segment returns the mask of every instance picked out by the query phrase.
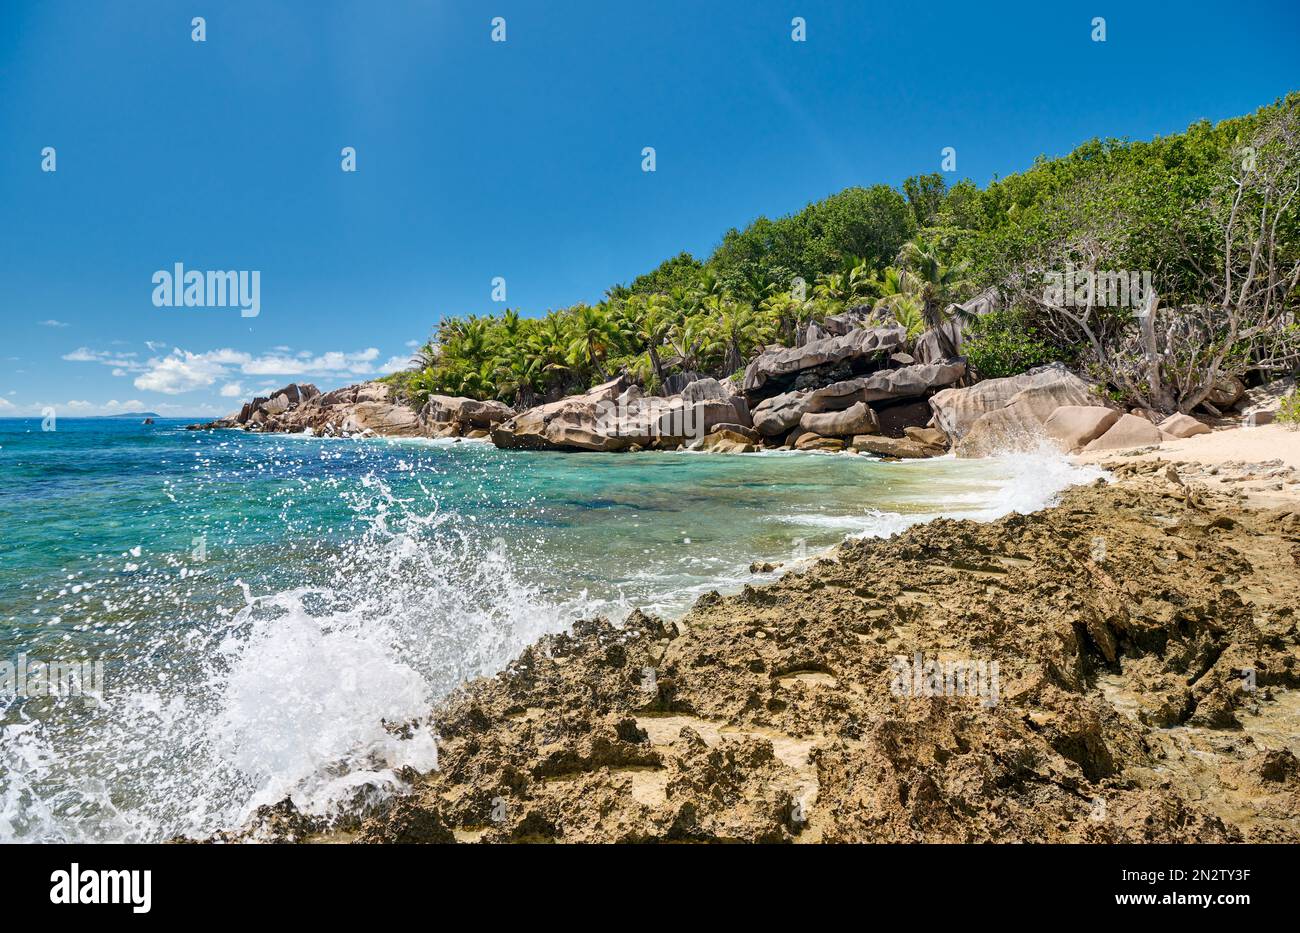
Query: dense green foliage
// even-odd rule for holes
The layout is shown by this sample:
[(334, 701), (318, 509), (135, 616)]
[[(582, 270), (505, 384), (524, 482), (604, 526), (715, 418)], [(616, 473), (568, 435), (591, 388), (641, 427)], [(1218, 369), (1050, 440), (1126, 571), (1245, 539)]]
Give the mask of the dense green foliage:
[(976, 377), (982, 379), (1008, 377), (1062, 358), (1062, 350), (1040, 333), (1026, 313), (1013, 309), (1005, 309), (987, 314), (972, 321), (967, 339), (961, 350)]
[[(1150, 270), (1164, 303), (1219, 301), (1208, 284), (1223, 238), (1210, 204), (1260, 126), (1300, 100), (1295, 97), (1221, 124), (1195, 123), (1186, 132), (1145, 142), (1093, 139), (1061, 159), (1040, 159), (1027, 171), (994, 181), (982, 189), (968, 180), (949, 185), (938, 173), (910, 178), (898, 190), (885, 186), (847, 189), (785, 217), (756, 219), (742, 230), (730, 229), (706, 261), (683, 252), (626, 285), (612, 286), (602, 301), (526, 317), (513, 310), (487, 317), (445, 317), (422, 351), (417, 369), (397, 377), (416, 399), (431, 392), (496, 398), (523, 405), (577, 391), (625, 370), (653, 391), (670, 373), (691, 370), (731, 376), (765, 343), (795, 343), (812, 323), (849, 308), (868, 306), (880, 319), (899, 321), (913, 337), (943, 322), (950, 305), (993, 287), (1014, 309), (977, 324), (966, 353), (980, 377), (1004, 376), (1053, 359), (1077, 360), (1085, 335), (1037, 315), (1017, 298), (1040, 286), (1041, 271), (1076, 263), (1102, 269)], [(1098, 340), (1120, 340), (1135, 327), (1131, 308), (1099, 313)], [(1276, 241), (1283, 252), (1300, 250), (1296, 211), (1280, 215)]]
[(1277, 420), (1295, 429), (1300, 427), (1300, 392), (1294, 389), (1282, 398)]

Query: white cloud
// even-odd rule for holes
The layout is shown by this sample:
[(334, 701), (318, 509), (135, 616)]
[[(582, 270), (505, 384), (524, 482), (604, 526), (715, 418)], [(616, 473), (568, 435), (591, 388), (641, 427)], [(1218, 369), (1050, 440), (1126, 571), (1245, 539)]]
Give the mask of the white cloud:
[(167, 394), (178, 394), (210, 386), (226, 374), (227, 369), (221, 362), (204, 354), (195, 354), (176, 349), (166, 357), (149, 359), (145, 371), (133, 380), (135, 388)]
[(118, 375), (117, 370), (136, 372), (143, 370), (143, 366), (136, 358), (137, 354), (133, 352), (116, 352), (91, 350), (85, 347), (81, 347), (62, 356), (63, 360), (75, 362), (90, 362), (115, 367), (114, 375)]
[(379, 367), (379, 371), (385, 373), (390, 373), (405, 370), (412, 368), (412, 362), (409, 356), (396, 355), (391, 357), (387, 360)]
[(176, 347), (167, 356), (151, 358), (140, 367), (143, 373), (135, 378), (134, 385), (139, 389), (175, 394), (209, 387), (235, 373), (254, 376), (332, 378), (343, 379), (377, 374), (374, 362), (379, 356), (379, 350), (373, 347), (354, 352), (330, 351), (314, 356), (307, 350), (295, 356), (274, 353), (258, 356), (226, 348), (196, 354)]
[(0, 411), (7, 410), (11, 410), (15, 408), (14, 404), (7, 399), (0, 397)]
[[(379, 349), (371, 347), (356, 351), (329, 351), (315, 355), (310, 351), (293, 351), (286, 346), (261, 355), (225, 348), (196, 353), (176, 347), (165, 355), (154, 356), (145, 361), (138, 360), (134, 352), (109, 352), (81, 347), (64, 355), (62, 359), (75, 362), (88, 362), (111, 366), (115, 376), (135, 375), (133, 383), (136, 388), (171, 395), (210, 388), (219, 382), (224, 383), (219, 393), (224, 397), (240, 397), (244, 388), (244, 381), (232, 377), (240, 375), (278, 379), (303, 377), (340, 380), (366, 378), (407, 367), (409, 361), (395, 356), (378, 368)], [(150, 349), (157, 351), (162, 345), (149, 342)]]
[(71, 326), (67, 323), (53, 319), (48, 319), (43, 321), (37, 322), (42, 326), (56, 328), (65, 328)]

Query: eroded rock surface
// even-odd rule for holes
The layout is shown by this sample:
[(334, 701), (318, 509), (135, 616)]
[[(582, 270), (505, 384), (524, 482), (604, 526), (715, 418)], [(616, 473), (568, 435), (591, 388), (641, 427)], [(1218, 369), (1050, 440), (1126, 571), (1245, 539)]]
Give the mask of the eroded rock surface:
[[(1118, 465), (1121, 483), (1070, 490), (1058, 508), (986, 524), (941, 519), (886, 540), (857, 540), (777, 581), (729, 596), (707, 595), (678, 623), (634, 613), (622, 627), (597, 619), (536, 643), (501, 675), (469, 683), (437, 709), (441, 771), (411, 778), (411, 791), (358, 825), (329, 828), (334, 837), (368, 841), (745, 842), (1300, 842), (1300, 572), (1300, 514), (1292, 508), (1250, 512), (1198, 485), (1163, 460)], [(918, 657), (942, 664), (997, 663), (996, 690), (926, 695), (896, 665)], [(313, 830), (277, 813), (303, 837)]]

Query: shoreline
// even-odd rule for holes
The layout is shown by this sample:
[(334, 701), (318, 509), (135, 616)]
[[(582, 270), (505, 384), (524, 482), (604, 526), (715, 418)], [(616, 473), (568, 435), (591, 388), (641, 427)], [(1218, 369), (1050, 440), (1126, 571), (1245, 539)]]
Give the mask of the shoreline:
[[(1147, 842), (1300, 841), (1300, 650), (1295, 620), (1300, 610), (1300, 485), (1284, 483), (1285, 505), (1221, 489), (1236, 473), (1225, 453), (1206, 483), (1189, 460), (1175, 468), (1164, 449), (1129, 456), (1107, 453), (1116, 481), (1068, 488), (1054, 507), (986, 522), (939, 518), (885, 539), (854, 538), (729, 597), (707, 592), (680, 620), (665, 621), (634, 610), (622, 626), (592, 619), (537, 642), (498, 675), (466, 684), (437, 706), (441, 770), (404, 776), (411, 788), (363, 819), (328, 825), (283, 803), (260, 810), (244, 829), (214, 838), (231, 841), (504, 842), (516, 841), (902, 841)], [(993, 697), (941, 690), (901, 696), (897, 684), (938, 686), (934, 675), (993, 663)], [(889, 666), (914, 657), (932, 666), (929, 673), (901, 679)], [(1225, 443), (1217, 431), (1191, 448)]]

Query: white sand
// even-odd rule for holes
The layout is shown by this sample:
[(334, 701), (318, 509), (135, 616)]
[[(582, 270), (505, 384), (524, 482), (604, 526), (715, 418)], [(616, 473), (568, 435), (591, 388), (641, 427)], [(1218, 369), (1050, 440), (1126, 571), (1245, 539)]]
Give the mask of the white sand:
[[(1103, 451), (1074, 455), (1074, 462), (1095, 464), (1160, 459), (1188, 464), (1198, 464), (1204, 469), (1188, 470), (1180, 468), (1181, 473), (1218, 491), (1242, 493), (1248, 505), (1267, 508), (1300, 504), (1300, 431), (1278, 424), (1255, 427), (1231, 427), (1184, 439), (1166, 442), (1146, 452), (1126, 455), (1126, 451)], [(1289, 475), (1275, 475), (1288, 470), (1297, 471)]]
[[(1165, 442), (1151, 452), (1130, 458), (1135, 460), (1155, 458), (1192, 461), (1208, 465), (1217, 465), (1232, 461), (1255, 463), (1280, 459), (1284, 464), (1300, 470), (1300, 431), (1278, 424), (1249, 428), (1238, 427), (1222, 429), (1185, 439)], [(1081, 463), (1095, 463), (1118, 459), (1122, 451), (1100, 451), (1074, 456), (1075, 461)]]

